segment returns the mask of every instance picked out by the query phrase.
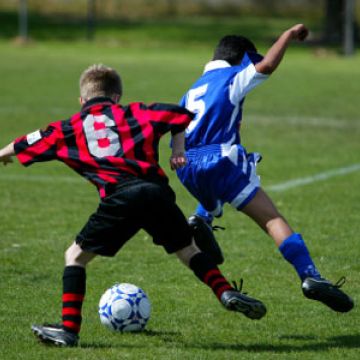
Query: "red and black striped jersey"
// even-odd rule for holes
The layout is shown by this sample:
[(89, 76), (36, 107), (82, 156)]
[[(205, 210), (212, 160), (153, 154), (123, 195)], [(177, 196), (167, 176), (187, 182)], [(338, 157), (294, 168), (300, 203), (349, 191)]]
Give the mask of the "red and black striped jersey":
[(156, 103), (148, 106), (142, 103), (131, 103), (126, 106), (114, 103), (108, 98), (94, 98), (85, 104), (80, 112), (75, 114), (69, 120), (52, 122), (45, 130), (38, 130), (30, 134), (17, 138), (14, 144), (16, 154), (19, 161), (26, 166), (36, 162), (55, 160), (60, 160), (97, 186), (101, 197), (105, 196), (105, 185), (118, 183), (129, 175), (151, 180), (167, 181), (167, 177), (159, 164), (158, 146), (161, 136), (169, 131), (173, 134), (183, 131), (192, 119), (194, 115), (185, 109), (176, 105)]

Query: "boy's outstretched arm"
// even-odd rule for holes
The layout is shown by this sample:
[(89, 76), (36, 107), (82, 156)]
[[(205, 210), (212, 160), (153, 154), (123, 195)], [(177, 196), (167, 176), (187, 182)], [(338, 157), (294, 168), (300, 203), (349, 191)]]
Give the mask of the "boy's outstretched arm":
[(303, 41), (308, 35), (308, 29), (302, 24), (297, 24), (292, 27), (284, 32), (272, 46), (268, 51), (265, 56), (260, 62), (255, 65), (256, 71), (263, 74), (271, 74), (277, 67), (280, 63), (283, 57), (289, 43), (293, 40), (298, 40)]
[(176, 170), (177, 169), (184, 166), (186, 164), (185, 149), (185, 138), (184, 131), (172, 135), (172, 154), (170, 158), (170, 166), (172, 170)]
[(7, 165), (7, 163), (11, 163), (13, 162), (12, 158), (15, 154), (14, 146), (14, 142), (13, 142), (1, 149), (0, 150), (0, 162), (1, 162), (5, 165)]

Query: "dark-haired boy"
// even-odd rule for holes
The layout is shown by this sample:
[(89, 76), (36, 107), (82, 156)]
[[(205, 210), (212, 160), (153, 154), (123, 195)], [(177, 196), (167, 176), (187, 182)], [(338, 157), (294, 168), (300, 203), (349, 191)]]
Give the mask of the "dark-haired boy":
[(352, 299), (339, 289), (342, 283), (333, 284), (322, 278), (316, 267), (300, 234), (294, 232), (268, 196), (260, 186), (260, 180), (256, 173), (256, 166), (262, 157), (257, 153), (248, 153), (241, 144), (240, 128), (245, 97), (250, 91), (267, 79), (280, 63), (289, 44), (294, 40), (304, 40), (308, 34), (307, 28), (300, 23), (283, 32), (264, 57), (260, 56), (252, 41), (242, 36), (225, 36), (215, 49), (213, 60), (206, 65), (203, 75), (195, 82), (184, 96), (180, 104), (196, 114), (186, 130), (186, 155), (189, 163), (177, 170), (178, 177), (188, 190), (200, 203), (195, 213), (188, 221), (194, 229), (195, 241), (201, 249), (210, 254), (218, 263), (222, 263), (222, 253), (210, 229), (212, 218), (221, 216), (223, 204), (228, 203), (254, 220), (275, 242), (284, 258), (293, 265), (301, 281), (303, 294), (308, 298), (321, 301), (335, 311), (344, 312), (350, 311), (354, 305)]

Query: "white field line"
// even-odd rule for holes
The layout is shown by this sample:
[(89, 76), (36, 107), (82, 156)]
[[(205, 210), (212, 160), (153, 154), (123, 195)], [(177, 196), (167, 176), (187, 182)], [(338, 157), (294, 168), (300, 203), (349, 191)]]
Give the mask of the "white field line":
[[(294, 126), (302, 125), (310, 127), (332, 128), (341, 129), (360, 129), (360, 118), (345, 118), (341, 119), (324, 117), (319, 117), (284, 115), (275, 116), (271, 115), (267, 116), (262, 114), (255, 114), (248, 114), (244, 119), (245, 123), (250, 123), (267, 125), (278, 124)], [(11, 106), (2, 104), (0, 106), (0, 115), (26, 114), (30, 111), (34, 112), (34, 109), (24, 105)], [(70, 115), (69, 108), (59, 106), (57, 107), (51, 107), (43, 111), (43, 109), (38, 109), (40, 114), (44, 114), (44, 121), (50, 116), (61, 114), (63, 114), (63, 119)], [(41, 126), (46, 124), (44, 123), (38, 125)]]
[(257, 124), (267, 125), (278, 124), (294, 126), (301, 126), (326, 128), (339, 129), (360, 129), (360, 124), (359, 119), (339, 119), (333, 118), (311, 117), (289, 116), (272, 116), (254, 115), (250, 114), (245, 120), (250, 124), (252, 123)]
[[(355, 172), (360, 171), (360, 162), (349, 166), (335, 169), (316, 174), (311, 176), (294, 179), (281, 183), (267, 186), (265, 190), (276, 192), (281, 192), (285, 191), (289, 189), (314, 183), (320, 181), (324, 181), (333, 177), (339, 176), (343, 176), (347, 174)], [(67, 183), (71, 184), (78, 183), (85, 180), (77, 176), (72, 177), (70, 176), (32, 175), (31, 174), (25, 175), (18, 174), (16, 175), (3, 173), (7, 169), (2, 169), (0, 173), (0, 181), (18, 181), (42, 183)]]
[(316, 174), (312, 176), (294, 179), (279, 184), (271, 185), (266, 187), (267, 190), (277, 192), (281, 192), (290, 189), (320, 181), (324, 181), (333, 177), (339, 176), (343, 176), (347, 174), (355, 172), (360, 170), (360, 163), (356, 164), (349, 166), (335, 169)]

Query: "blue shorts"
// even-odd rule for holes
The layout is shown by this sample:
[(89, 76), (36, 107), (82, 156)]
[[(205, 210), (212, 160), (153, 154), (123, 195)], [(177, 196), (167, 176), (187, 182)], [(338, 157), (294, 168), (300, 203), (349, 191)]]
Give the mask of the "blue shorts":
[(260, 186), (260, 180), (256, 173), (256, 164), (262, 159), (259, 153), (251, 153), (247, 154), (245, 149), (240, 145), (215, 144), (192, 149), (186, 152), (188, 162), (186, 166), (177, 170), (177, 174), (180, 180), (192, 195), (199, 201), (206, 211), (215, 216), (219, 216), (222, 212), (222, 207), (224, 203), (228, 203), (236, 209), (241, 210), (255, 195)]

